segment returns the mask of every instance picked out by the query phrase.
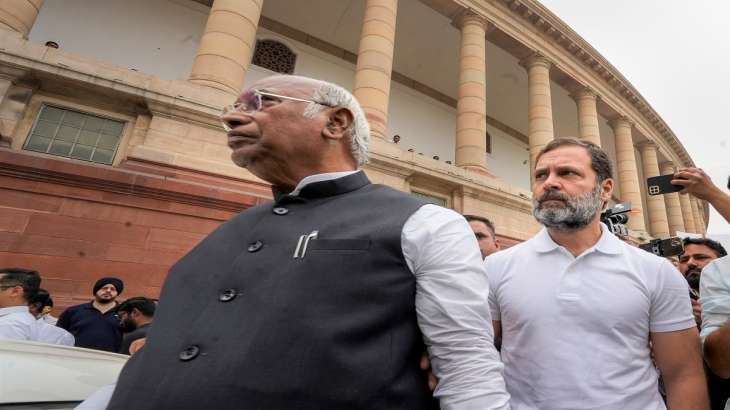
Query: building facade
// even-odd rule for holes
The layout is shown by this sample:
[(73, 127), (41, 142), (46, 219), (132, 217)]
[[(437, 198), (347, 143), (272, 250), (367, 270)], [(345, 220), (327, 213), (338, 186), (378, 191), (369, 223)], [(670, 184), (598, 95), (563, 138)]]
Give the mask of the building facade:
[(681, 143), (650, 105), (616, 69), (563, 22), (535, 0), (129, 0), (123, 2), (16, 0), (0, 2), (0, 265), (37, 268), (60, 307), (88, 300), (94, 279), (112, 274), (125, 279), (128, 295), (156, 296), (169, 267), (215, 227), (241, 210), (271, 200), (267, 184), (233, 164), (218, 117), (222, 107), (233, 102), (240, 90), (259, 79), (277, 73), (299, 74), (335, 82), (351, 90), (363, 106), (372, 129), (371, 162), (364, 168), (372, 181), (389, 185), (460, 212), (487, 216), (495, 222), (501, 241), (508, 245), (530, 238), (539, 228), (531, 215), (530, 168), (538, 151), (556, 136), (574, 136), (600, 144), (615, 163), (615, 201), (633, 204), (629, 227), (634, 238), (667, 237), (678, 231), (704, 234), (707, 224), (708, 204), (678, 195), (646, 196), (645, 178), (694, 164)]

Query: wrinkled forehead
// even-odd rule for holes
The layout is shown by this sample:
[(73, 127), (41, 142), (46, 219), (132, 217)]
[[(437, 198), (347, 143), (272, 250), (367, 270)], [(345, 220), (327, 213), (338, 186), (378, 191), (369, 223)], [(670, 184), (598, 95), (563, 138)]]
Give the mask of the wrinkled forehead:
[(569, 166), (583, 168), (591, 168), (591, 158), (587, 151), (583, 147), (575, 146), (561, 146), (545, 153), (540, 156), (536, 164), (536, 169), (552, 166)]

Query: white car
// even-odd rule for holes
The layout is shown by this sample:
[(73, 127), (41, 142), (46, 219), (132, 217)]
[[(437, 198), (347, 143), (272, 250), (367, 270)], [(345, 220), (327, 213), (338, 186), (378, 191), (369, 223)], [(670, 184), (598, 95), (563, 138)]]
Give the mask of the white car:
[(33, 409), (72, 409), (99, 388), (116, 382), (118, 376), (129, 356), (95, 350), (25, 341), (0, 340), (0, 409), (28, 410)]

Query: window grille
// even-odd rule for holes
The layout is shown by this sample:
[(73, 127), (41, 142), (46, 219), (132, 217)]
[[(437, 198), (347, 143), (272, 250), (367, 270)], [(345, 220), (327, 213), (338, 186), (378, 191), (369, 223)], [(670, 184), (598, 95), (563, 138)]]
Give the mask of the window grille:
[(274, 40), (257, 40), (255, 48), (252, 63), (256, 65), (270, 70), (276, 72), (284, 74), (293, 74), (297, 57), (295, 53), (288, 47), (284, 44)]
[(72, 110), (52, 106), (44, 105), (41, 109), (30, 135), (25, 143), (24, 150), (40, 152), (54, 155), (104, 164), (112, 164), (115, 155), (122, 136), (125, 124), (124, 122), (101, 117)]
[(444, 198), (427, 194), (422, 193), (414, 191), (410, 193), (417, 198), (422, 200), (430, 204), (439, 205), (437, 206), (447, 207), (447, 200)]

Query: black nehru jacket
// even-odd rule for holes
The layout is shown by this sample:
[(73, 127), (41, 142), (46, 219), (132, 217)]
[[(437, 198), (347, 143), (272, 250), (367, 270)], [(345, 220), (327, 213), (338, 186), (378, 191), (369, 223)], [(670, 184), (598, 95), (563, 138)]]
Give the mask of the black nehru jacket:
[[(370, 182), (362, 171), (334, 180), (313, 183), (304, 187), (298, 197), (275, 195), (275, 203), (249, 209), (222, 225), (170, 270), (145, 347), (132, 357), (123, 370), (108, 409), (201, 409), (205, 408), (278, 409), (426, 409), (433, 403), (424, 372), (419, 369), (419, 360), (424, 348), (415, 313), (415, 279), (403, 257), (400, 237), (405, 221), (424, 204), (407, 194)], [(299, 237), (318, 231), (303, 250), (305, 241)]]

